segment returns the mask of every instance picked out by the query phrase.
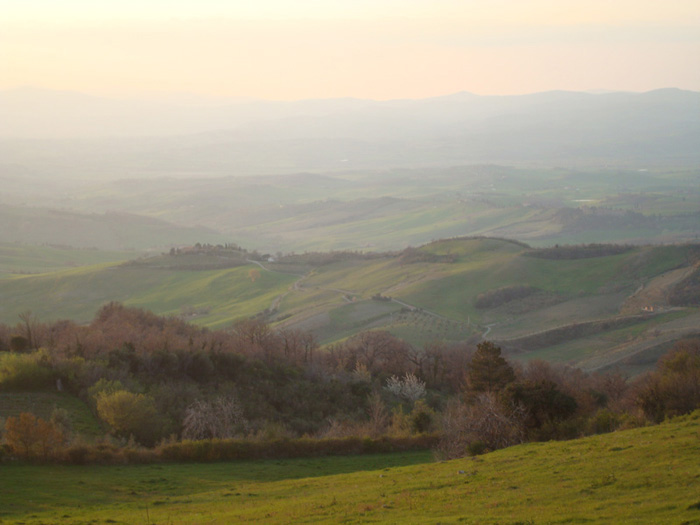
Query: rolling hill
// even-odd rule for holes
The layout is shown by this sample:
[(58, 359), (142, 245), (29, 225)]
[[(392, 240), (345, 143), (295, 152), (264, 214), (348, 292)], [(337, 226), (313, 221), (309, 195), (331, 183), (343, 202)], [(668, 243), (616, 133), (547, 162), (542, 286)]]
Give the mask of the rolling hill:
[(349, 250), (386, 251), (421, 245), (435, 239), (471, 235), (512, 238), (538, 246), (599, 242), (613, 242), (633, 244), (695, 242), (700, 234), (700, 174), (697, 169), (613, 169), (518, 168), (488, 165), (456, 166), (452, 167), (380, 171), (347, 171), (341, 174), (302, 173), (264, 177), (123, 179), (115, 181), (43, 178), (20, 175), (0, 177), (3, 228), (0, 232), (0, 241), (56, 244), (117, 250), (127, 248), (147, 249), (201, 243), (236, 243), (265, 252)]
[(662, 89), (645, 93), (590, 93), (555, 91), (519, 96), (481, 96), (465, 93), (419, 100), (376, 101), (343, 99), (288, 102), (240, 101), (193, 105), (164, 104), (141, 100), (113, 100), (74, 93), (26, 89), (0, 92), (0, 116), (6, 124), (0, 136), (0, 155), (7, 163), (67, 174), (90, 171), (104, 175), (185, 173), (196, 174), (265, 174), (310, 170), (383, 169), (401, 166), (428, 166), (491, 162), (544, 162), (550, 165), (565, 162), (611, 164), (697, 165), (698, 147), (700, 93), (675, 89)]
[(179, 315), (203, 326), (222, 327), (238, 319), (260, 315), (275, 326), (311, 330), (324, 345), (365, 330), (382, 328), (419, 346), (438, 340), (449, 342), (487, 338), (497, 341), (516, 359), (544, 358), (594, 369), (616, 366), (635, 372), (651, 366), (674, 340), (697, 333), (700, 320), (698, 305), (678, 307), (668, 299), (677, 285), (697, 270), (699, 246), (597, 246), (532, 249), (522, 243), (490, 238), (462, 238), (434, 242), (416, 249), (384, 254), (346, 252), (288, 255), (269, 262), (225, 258), (217, 254), (164, 255), (119, 264), (107, 263), (33, 275), (13, 275), (0, 280), (0, 319), (7, 323), (17, 322), (17, 314), (30, 308), (42, 321), (70, 318), (87, 322), (105, 302), (118, 301), (168, 315)]

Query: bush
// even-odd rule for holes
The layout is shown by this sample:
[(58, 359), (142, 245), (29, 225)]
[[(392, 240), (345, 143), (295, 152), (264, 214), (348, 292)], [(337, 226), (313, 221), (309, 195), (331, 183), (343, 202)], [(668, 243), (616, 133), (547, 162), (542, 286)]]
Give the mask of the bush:
[(5, 440), (10, 449), (18, 456), (25, 459), (33, 459), (38, 458), (46, 460), (54, 455), (61, 447), (64, 441), (64, 436), (59, 427), (48, 421), (38, 418), (31, 413), (23, 412), (17, 417), (9, 417), (5, 424)]
[(120, 390), (110, 394), (104, 393), (99, 394), (97, 398), (97, 411), (100, 418), (110, 426), (115, 435), (126, 438), (134, 436), (139, 443), (150, 446), (163, 436), (160, 435), (162, 430), (161, 419), (157, 413), (155, 404), (152, 398), (143, 394), (136, 394), (124, 390)]
[(455, 403), (447, 409), (443, 418), (443, 431), (438, 447), (438, 451), (443, 457), (450, 458), (462, 457), (471, 450), (494, 450), (524, 442), (525, 435), (525, 413), (522, 407), (503, 404), (493, 393), (482, 393), (470, 404)]
[(623, 414), (615, 413), (607, 409), (601, 409), (589, 420), (588, 433), (595, 434), (599, 434), (612, 432), (618, 429), (622, 424), (625, 418)]
[(8, 353), (0, 354), (0, 390), (22, 390), (27, 391), (40, 390), (48, 388), (53, 388), (55, 380), (55, 373), (48, 367), (48, 356), (45, 351), (37, 351), (30, 354), (16, 354)]

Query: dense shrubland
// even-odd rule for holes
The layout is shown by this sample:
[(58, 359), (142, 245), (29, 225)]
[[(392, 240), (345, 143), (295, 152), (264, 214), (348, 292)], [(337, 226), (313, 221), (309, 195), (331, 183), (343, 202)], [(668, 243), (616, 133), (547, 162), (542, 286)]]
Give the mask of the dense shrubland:
[(321, 351), (310, 332), (274, 329), (259, 319), (241, 321), (227, 330), (214, 331), (114, 303), (104, 306), (90, 324), (81, 326), (69, 321), (42, 324), (27, 311), (16, 326), (0, 326), (0, 391), (54, 390), (59, 386), (86, 401), (111, 438), (91, 444), (72, 434), (68, 415), (59, 413), (47, 421), (28, 413), (3, 421), (5, 449), (20, 457), (39, 459), (57, 458), (70, 462), (168, 459), (214, 459), (353, 452), (401, 449), (435, 444), (434, 434), (441, 435), (438, 448), (446, 458), (495, 449), (528, 440), (565, 439), (660, 421), (666, 417), (686, 413), (700, 406), (700, 340), (682, 340), (660, 362), (656, 370), (631, 382), (618, 374), (592, 374), (539, 361), (521, 365), (508, 362), (493, 343), (450, 345), (437, 341), (418, 349), (384, 331), (366, 331)]

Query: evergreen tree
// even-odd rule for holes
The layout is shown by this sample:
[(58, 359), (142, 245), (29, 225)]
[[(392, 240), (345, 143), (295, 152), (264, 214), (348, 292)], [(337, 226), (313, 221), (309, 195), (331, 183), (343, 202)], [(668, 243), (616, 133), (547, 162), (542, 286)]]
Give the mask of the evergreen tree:
[(469, 390), (473, 392), (494, 392), (502, 390), (504, 387), (515, 380), (515, 374), (513, 369), (501, 355), (501, 348), (490, 342), (486, 341), (479, 344), (470, 364), (467, 375), (467, 385)]

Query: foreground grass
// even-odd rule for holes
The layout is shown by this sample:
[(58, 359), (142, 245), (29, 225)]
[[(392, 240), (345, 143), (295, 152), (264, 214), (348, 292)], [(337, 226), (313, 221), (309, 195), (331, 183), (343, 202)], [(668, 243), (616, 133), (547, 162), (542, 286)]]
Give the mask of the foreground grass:
[(693, 415), (656, 426), (565, 442), (526, 444), (475, 458), (432, 463), (428, 453), (197, 465), (162, 465), (107, 467), (76, 467), (3, 465), (0, 471), (0, 520), (4, 523), (230, 523), (244, 521), (267, 523), (313, 522), (462, 523), (700, 523), (700, 411)]

